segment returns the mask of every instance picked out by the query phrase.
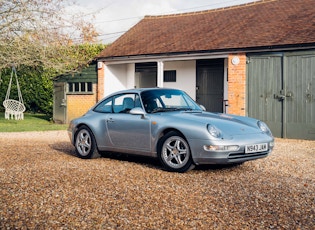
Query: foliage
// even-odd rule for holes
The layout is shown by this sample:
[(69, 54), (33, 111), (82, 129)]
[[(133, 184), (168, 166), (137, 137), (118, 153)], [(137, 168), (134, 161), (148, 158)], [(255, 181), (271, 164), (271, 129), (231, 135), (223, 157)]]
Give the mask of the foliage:
[(4, 118), (4, 114), (0, 112), (0, 132), (11, 132), (32, 131), (38, 131), (59, 130), (66, 130), (67, 126), (68, 125), (55, 124), (51, 122), (50, 123), (49, 116), (41, 114), (30, 114), (26, 113), (25, 116), (24, 114), (25, 118), (24, 120), (5, 120)]
[[(12, 65), (16, 66), (23, 98), (28, 111), (39, 112), (52, 115), (53, 95), (53, 84), (52, 80), (54, 76), (77, 70), (85, 67), (89, 61), (93, 59), (105, 46), (95, 44), (98, 35), (92, 23), (85, 20), (85, 15), (78, 11), (74, 1), (60, 0), (0, 0), (0, 98), (1, 103), (4, 99), (9, 82)], [(13, 80), (11, 93), (12, 99), (17, 96), (16, 83)]]
[[(89, 61), (91, 60), (105, 48), (105, 45), (97, 44), (83, 44), (81, 45), (75, 45), (63, 48), (65, 53), (72, 59), (77, 61), (74, 62), (68, 61), (60, 57), (52, 60), (55, 64), (63, 65), (64, 72), (60, 72), (60, 69), (55, 69), (51, 67), (41, 66), (33, 66), (21, 65), (17, 67), (18, 80), (26, 109), (28, 112), (43, 113), (51, 116), (53, 111), (53, 83), (52, 79), (57, 75), (66, 72), (80, 71), (82, 68), (87, 67)], [(2, 103), (5, 97), (9, 83), (11, 72), (11, 68), (6, 68), (0, 71), (1, 76), (0, 83), (0, 109), (3, 110)], [(12, 99), (18, 100), (17, 85), (13, 78), (12, 83), (10, 97)]]
[[(50, 68), (49, 69), (54, 72), (54, 75), (67, 73), (68, 72), (76, 72), (88, 66), (88, 62), (92, 60), (104, 49), (105, 49), (106, 45), (100, 44), (92, 44), (84, 43), (86, 44), (81, 44), (69, 46), (60, 47), (63, 51), (59, 51), (65, 55), (56, 56), (56, 58), (55, 58), (50, 61), (54, 63), (51, 68), (49, 65), (46, 65), (46, 69)], [(56, 67), (59, 65), (63, 65), (62, 66), (61, 68)]]
[[(89, 43), (94, 43), (98, 35), (92, 23), (84, 20), (84, 14), (71, 10), (76, 5), (72, 1), (60, 0), (0, 0), (0, 69), (7, 68), (13, 64), (17, 66), (23, 65), (26, 66), (43, 66), (46, 68), (54, 69), (60, 72), (67, 70), (67, 63), (75, 63), (76, 61), (72, 55), (68, 55), (69, 50), (68, 47), (72, 47), (72, 51), (77, 48), (76, 52), (80, 51), (79, 47), (74, 44)], [(60, 63), (59, 59), (63, 60)]]

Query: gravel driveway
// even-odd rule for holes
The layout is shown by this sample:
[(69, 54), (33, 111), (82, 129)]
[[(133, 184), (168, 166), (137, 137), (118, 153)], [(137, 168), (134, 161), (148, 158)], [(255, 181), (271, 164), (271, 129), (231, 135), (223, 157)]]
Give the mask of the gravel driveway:
[(203, 166), (184, 174), (170, 173), (163, 170), (156, 160), (124, 156), (86, 160), (82, 160), (74, 156), (74, 149), (70, 144), (65, 131), (50, 131), (48, 132), (0, 133), (0, 229), (228, 229), (314, 229), (315, 223), (315, 141), (289, 140), (277, 139), (275, 149), (268, 158), (245, 163), (236, 167), (225, 167)]

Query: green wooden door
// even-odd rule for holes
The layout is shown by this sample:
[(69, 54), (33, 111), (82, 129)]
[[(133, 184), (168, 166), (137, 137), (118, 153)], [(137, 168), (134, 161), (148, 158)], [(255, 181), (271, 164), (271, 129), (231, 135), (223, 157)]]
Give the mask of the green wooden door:
[(197, 60), (196, 95), (196, 102), (202, 105), (205, 106), (206, 110), (212, 112), (224, 112), (223, 108), (224, 90), (224, 59), (216, 59), (212, 60)]
[(282, 63), (282, 56), (277, 54), (265, 56), (263, 55), (249, 57), (247, 62), (248, 88), (248, 115), (256, 118), (266, 122), (271, 129), (274, 136), (281, 137), (282, 135), (283, 125), (282, 121), (283, 117), (283, 101), (279, 94), (282, 89), (282, 71), (281, 67)]
[(290, 138), (298, 138), (315, 140), (315, 53), (306, 52), (302, 53), (294, 52), (296, 53), (289, 53), (284, 55), (284, 88), (286, 97), (284, 101), (285, 116), (284, 117), (284, 129), (285, 137)]
[(248, 95), (247, 99), (248, 111), (248, 115), (259, 119), (267, 123), (276, 137), (304, 139), (315, 140), (315, 51), (308, 52), (296, 52), (248, 56), (247, 74), (248, 84)]
[(54, 122), (59, 123), (66, 123), (66, 94), (65, 89), (66, 83), (62, 82), (54, 82), (54, 95), (53, 112), (53, 116)]

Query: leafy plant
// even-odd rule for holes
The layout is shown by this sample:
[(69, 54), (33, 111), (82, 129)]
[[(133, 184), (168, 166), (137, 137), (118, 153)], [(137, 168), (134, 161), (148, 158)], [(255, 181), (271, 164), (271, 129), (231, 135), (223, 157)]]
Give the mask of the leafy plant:
[[(82, 44), (80, 45), (75, 45), (63, 48), (66, 55), (70, 59), (63, 59), (62, 56), (52, 60), (62, 67), (63, 71), (61, 72), (60, 68), (57, 69), (43, 65), (31, 66), (23, 65), (17, 66), (17, 72), (20, 88), (27, 111), (35, 113), (42, 113), (51, 116), (53, 111), (53, 78), (59, 74), (67, 72), (77, 72), (88, 66), (89, 62), (107, 46), (100, 44)], [(4, 68), (0, 73), (1, 77), (0, 86), (0, 102), (2, 102), (5, 98), (11, 74), (11, 68)], [(17, 89), (15, 81), (12, 82), (10, 98), (17, 100), (18, 96)], [(5, 110), (0, 103), (0, 111)]]

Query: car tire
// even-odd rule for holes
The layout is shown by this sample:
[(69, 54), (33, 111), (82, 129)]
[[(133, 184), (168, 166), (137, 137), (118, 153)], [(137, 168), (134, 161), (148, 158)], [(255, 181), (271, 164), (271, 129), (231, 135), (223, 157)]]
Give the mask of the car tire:
[(75, 145), (76, 155), (80, 158), (85, 159), (89, 159), (101, 157), (97, 150), (96, 142), (92, 132), (91, 131), (88, 127), (84, 125), (85, 126), (81, 126), (76, 133), (75, 138)]
[(188, 142), (178, 132), (172, 131), (165, 135), (159, 140), (158, 147), (158, 155), (159, 159), (163, 165), (168, 171), (175, 172), (179, 172), (181, 173), (186, 172), (194, 168), (195, 166), (193, 163), (190, 148)]

